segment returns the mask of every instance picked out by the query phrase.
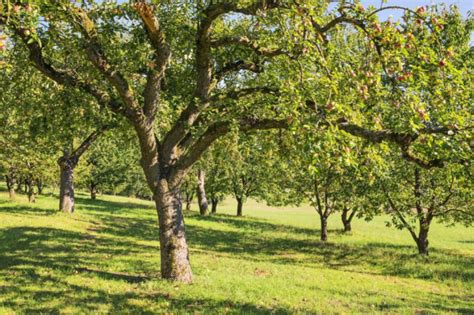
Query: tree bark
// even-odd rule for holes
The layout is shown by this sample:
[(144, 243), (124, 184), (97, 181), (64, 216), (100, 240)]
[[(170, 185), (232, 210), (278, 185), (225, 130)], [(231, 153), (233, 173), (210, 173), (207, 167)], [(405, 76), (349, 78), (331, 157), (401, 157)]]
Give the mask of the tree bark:
[(18, 179), (17, 183), (17, 187), (16, 191), (20, 193), (22, 192), (23, 179), (21, 175)]
[(186, 208), (185, 206), (186, 211), (190, 211), (191, 209), (191, 205), (194, 195), (195, 194), (191, 191), (187, 192), (189, 191), (185, 192), (185, 196)]
[(95, 182), (91, 181), (90, 184), (89, 188), (90, 190), (90, 195), (92, 200), (96, 200), (97, 194), (97, 184)]
[(161, 179), (155, 199), (159, 219), (159, 223), (161, 258), (161, 274), (164, 279), (173, 280), (189, 283), (192, 282), (192, 273), (189, 258), (188, 248), (185, 233), (184, 221), (181, 209), (181, 205), (179, 193), (179, 187), (170, 187), (169, 182), (165, 179)]
[(36, 201), (34, 189), (33, 180), (32, 179), (29, 179), (25, 180), (25, 186), (27, 187), (27, 191), (28, 201), (31, 203), (35, 203)]
[(355, 210), (353, 210), (349, 215), (349, 209), (345, 207), (344, 206), (343, 212), (342, 210), (341, 218), (344, 228), (344, 232), (351, 232), (352, 229), (351, 224), (353, 218), (355, 214)]
[(323, 215), (320, 215), (321, 227), (321, 233), (320, 237), (321, 241), (326, 242), (328, 237), (327, 234), (328, 234), (327, 229), (327, 217)]
[(424, 255), (428, 256), (428, 249), (429, 245), (428, 236), (430, 224), (426, 219), (420, 219), (420, 228), (417, 240), (416, 241), (418, 249), (420, 255)]
[(217, 212), (218, 199), (216, 198), (211, 198), (211, 212), (212, 214), (216, 214)]
[(44, 188), (43, 181), (41, 179), (37, 179), (36, 181), (37, 187), (38, 195), (42, 195), (43, 191), (43, 186)]
[(199, 168), (198, 173), (198, 177), (197, 194), (200, 213), (202, 215), (206, 215), (208, 212), (208, 204), (206, 195), (205, 190), (205, 172)]
[(243, 197), (236, 197), (237, 203), (237, 216), (241, 217), (243, 214)]
[(68, 213), (73, 213), (75, 208), (74, 201), (74, 169), (77, 163), (77, 158), (65, 155), (58, 160), (58, 164), (60, 168), (60, 183), (59, 210)]
[(11, 200), (15, 200), (16, 196), (15, 189), (14, 184), (15, 186), (15, 177), (12, 175), (5, 175), (6, 183), (9, 194), (10, 201)]

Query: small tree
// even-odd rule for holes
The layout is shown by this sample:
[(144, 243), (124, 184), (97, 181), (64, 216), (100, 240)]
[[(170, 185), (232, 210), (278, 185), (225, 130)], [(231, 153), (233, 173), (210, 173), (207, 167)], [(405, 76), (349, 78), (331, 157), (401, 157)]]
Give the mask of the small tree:
[(431, 224), (435, 219), (445, 223), (459, 223), (469, 226), (474, 222), (474, 187), (471, 179), (472, 175), (467, 165), (459, 164), (447, 164), (442, 168), (424, 169), (396, 159), (380, 179), (380, 185), (387, 208), (392, 220), (388, 225), (393, 225), (399, 229), (407, 229), (417, 245), (419, 254), (428, 256), (429, 248), (428, 236)]
[(271, 166), (273, 162), (272, 157), (272, 151), (271, 134), (262, 134), (258, 136), (247, 134), (239, 136), (235, 135), (235, 142), (228, 147), (228, 163), (232, 163), (228, 167), (230, 190), (237, 202), (236, 216), (243, 216), (243, 206), (246, 200), (251, 197), (256, 198), (260, 198), (266, 195), (265, 192), (268, 188), (269, 180), (272, 176), (273, 171)]
[(230, 171), (234, 164), (232, 160), (227, 157), (227, 150), (229, 143), (225, 141), (219, 141), (213, 145), (213, 147), (209, 150), (204, 159), (207, 171), (206, 191), (211, 203), (211, 213), (213, 214), (217, 213), (217, 209), (218, 203), (222, 201), (229, 192), (230, 185), (229, 178)]

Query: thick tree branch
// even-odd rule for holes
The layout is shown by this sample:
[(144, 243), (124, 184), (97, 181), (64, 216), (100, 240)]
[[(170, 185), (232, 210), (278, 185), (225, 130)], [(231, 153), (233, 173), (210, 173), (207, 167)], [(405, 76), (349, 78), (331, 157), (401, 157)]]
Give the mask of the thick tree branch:
[(113, 111), (117, 113), (123, 112), (120, 102), (111, 99), (107, 93), (98, 89), (95, 85), (86, 83), (77, 77), (73, 71), (55, 69), (50, 63), (45, 60), (42, 47), (26, 33), (24, 29), (18, 29), (13, 29), (15, 33), (22, 41), (26, 46), (29, 52), (29, 59), (38, 70), (44, 75), (50, 79), (61, 85), (78, 89), (90, 95), (95, 98), (99, 105), (104, 107), (108, 107)]
[(144, 1), (139, 1), (134, 5), (142, 20), (148, 37), (152, 47), (154, 50), (153, 61), (147, 74), (147, 81), (144, 93), (144, 113), (148, 118), (153, 120), (157, 110), (161, 86), (161, 82), (164, 76), (171, 54), (170, 48), (165, 39), (165, 36), (161, 29), (158, 21), (154, 15), (154, 9)]
[(289, 53), (280, 48), (274, 49), (267, 48), (261, 47), (255, 42), (250, 40), (249, 38), (245, 36), (239, 37), (226, 37), (212, 41), (211, 44), (214, 47), (220, 47), (234, 45), (238, 45), (246, 47), (252, 50), (257, 56), (273, 57), (284, 54), (289, 54)]
[(220, 81), (223, 77), (229, 73), (233, 72), (237, 72), (243, 70), (250, 71), (256, 73), (261, 73), (262, 69), (258, 64), (254, 62), (250, 62), (242, 60), (238, 60), (238, 61), (226, 64), (220, 69), (216, 72), (214, 76), (217, 81)]
[(93, 142), (97, 140), (97, 138), (107, 130), (111, 128), (109, 125), (105, 125), (91, 133), (71, 154), (71, 156), (75, 156), (78, 159), (82, 156), (87, 149), (91, 146)]
[(202, 18), (199, 23), (196, 35), (196, 84), (195, 97), (198, 101), (193, 100), (181, 114), (174, 126), (166, 136), (163, 141), (162, 152), (165, 156), (170, 154), (187, 134), (187, 129), (192, 126), (202, 110), (206, 109), (210, 104), (210, 94), (213, 87), (213, 70), (211, 58), (211, 30), (213, 22), (222, 15), (233, 12), (245, 14), (255, 14), (259, 11), (267, 10), (286, 6), (283, 1), (275, 0), (260, 0), (253, 2), (250, 6), (241, 7), (234, 1), (219, 1), (213, 2), (206, 8), (202, 11)]
[[(215, 123), (208, 127), (206, 131), (191, 145), (189, 147), (186, 154), (181, 158), (177, 165), (178, 169), (186, 169), (199, 159), (206, 149), (211, 146), (214, 141), (230, 132), (232, 127), (232, 122), (226, 121)], [(276, 129), (286, 129), (289, 125), (288, 120), (262, 119), (247, 118), (242, 120), (238, 123), (238, 127), (242, 131)]]
[(376, 131), (364, 128), (354, 124), (349, 123), (345, 119), (341, 119), (337, 123), (338, 128), (350, 134), (367, 140), (373, 143), (380, 143), (385, 141), (394, 143), (398, 145), (402, 152), (402, 157), (407, 160), (415, 163), (424, 168), (443, 167), (443, 161), (438, 159), (427, 161), (422, 160), (412, 155), (409, 150), (412, 143), (418, 138), (420, 134), (444, 134), (449, 135), (451, 130), (445, 127), (427, 127), (420, 130), (415, 134), (403, 133), (399, 133), (387, 130), (380, 130)]
[(110, 64), (99, 42), (98, 35), (94, 23), (87, 14), (87, 12), (79, 8), (73, 8), (68, 12), (83, 35), (87, 53), (90, 60), (94, 66), (98, 69), (117, 91), (125, 105), (133, 111), (126, 112), (130, 114), (135, 113), (132, 117), (127, 117), (130, 119), (136, 119), (140, 108), (136, 99), (132, 88), (125, 78), (114, 66)]

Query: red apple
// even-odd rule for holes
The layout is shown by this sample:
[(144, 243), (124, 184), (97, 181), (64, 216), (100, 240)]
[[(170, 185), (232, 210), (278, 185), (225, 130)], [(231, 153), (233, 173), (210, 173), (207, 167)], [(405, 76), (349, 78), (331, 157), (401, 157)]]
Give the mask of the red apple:
[(417, 108), (419, 109), (416, 109), (417, 112), (419, 117), (424, 120), (426, 120), (426, 114), (423, 109)]
[(326, 104), (326, 108), (328, 111), (332, 111), (334, 108), (334, 103), (332, 102), (330, 102)]
[(416, 11), (417, 14), (422, 15), (425, 13), (425, 9), (422, 5), (421, 7), (418, 7)]

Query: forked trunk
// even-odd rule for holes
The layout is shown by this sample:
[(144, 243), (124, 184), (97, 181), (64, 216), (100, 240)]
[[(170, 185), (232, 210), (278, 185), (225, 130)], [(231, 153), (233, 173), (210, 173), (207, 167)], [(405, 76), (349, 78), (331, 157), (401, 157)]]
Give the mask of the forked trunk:
[(73, 213), (75, 205), (74, 204), (74, 170), (76, 163), (73, 159), (65, 157), (61, 157), (58, 161), (60, 168), (60, 183), (59, 210), (68, 213)]
[(16, 196), (14, 184), (15, 184), (15, 177), (11, 175), (5, 175), (6, 183), (9, 194), (9, 198), (12, 200), (15, 200)]
[(243, 197), (236, 197), (237, 203), (237, 216), (241, 217), (243, 214)]
[(197, 194), (200, 213), (202, 215), (206, 215), (208, 211), (208, 204), (206, 195), (205, 190), (205, 173), (201, 168), (198, 172), (198, 177)]
[(217, 198), (211, 198), (211, 212), (212, 214), (216, 214), (217, 210), (218, 200)]
[(328, 234), (327, 229), (327, 217), (323, 215), (320, 215), (321, 227), (321, 233), (320, 237), (321, 241), (326, 242), (328, 237), (327, 234)]
[(341, 219), (344, 227), (344, 232), (351, 232), (352, 228), (351, 227), (351, 223), (355, 213), (354, 209), (350, 215), (349, 214), (349, 210), (348, 208), (344, 208), (341, 215)]
[(189, 260), (188, 248), (185, 235), (185, 229), (181, 206), (179, 191), (179, 187), (170, 188), (166, 180), (162, 179), (159, 184), (158, 191), (155, 197), (156, 206), (159, 218), (160, 247), (161, 251), (161, 274), (164, 279), (178, 281), (188, 283), (192, 282), (192, 273)]

